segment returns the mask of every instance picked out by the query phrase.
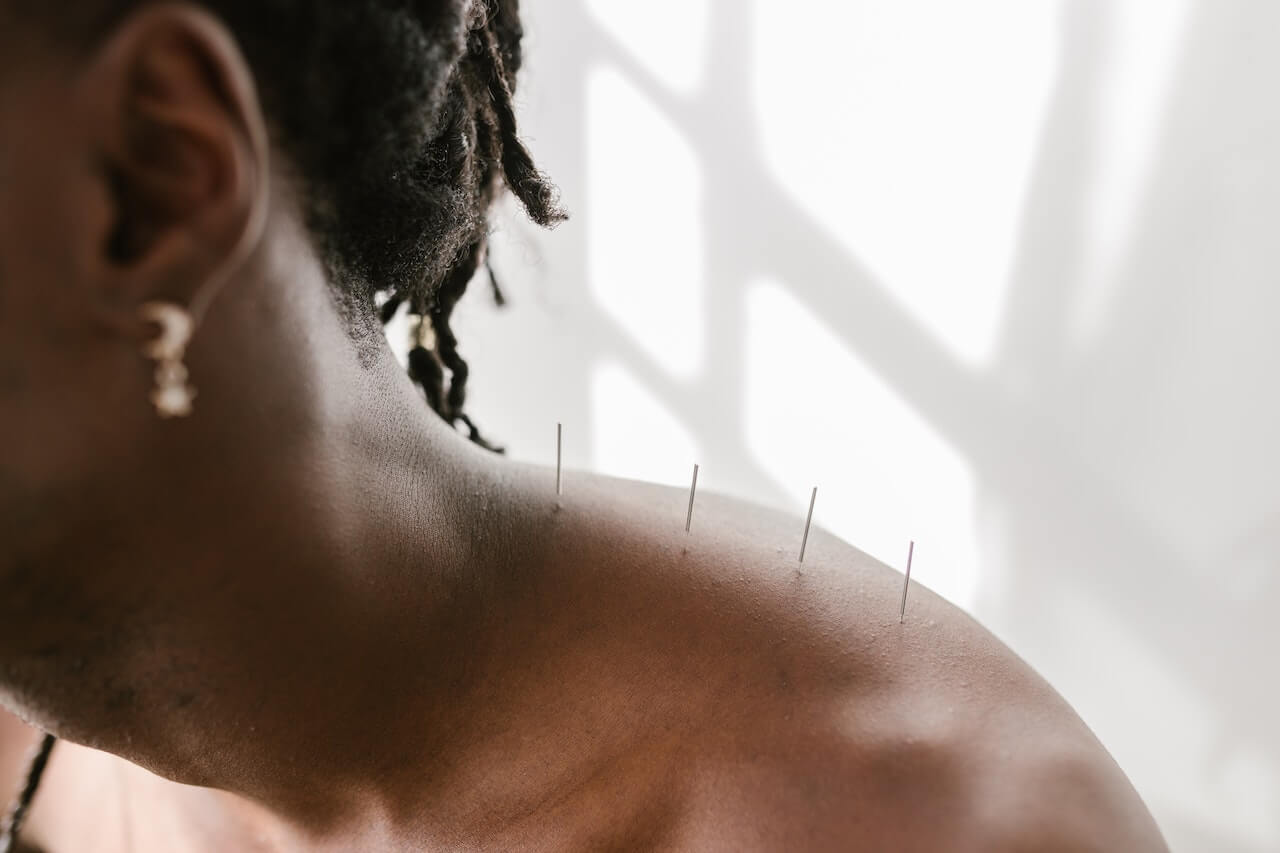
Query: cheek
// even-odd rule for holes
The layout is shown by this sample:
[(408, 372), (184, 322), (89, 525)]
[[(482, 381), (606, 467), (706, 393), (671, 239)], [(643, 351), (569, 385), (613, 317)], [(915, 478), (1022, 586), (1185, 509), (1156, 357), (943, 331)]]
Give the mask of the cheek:
[(11, 199), (0, 184), (0, 416), (7, 420), (12, 406), (29, 384), (29, 373), (22, 353), (29, 348), (32, 318), (28, 295), (24, 294), (12, 270), (12, 253), (9, 247), (13, 236), (8, 217), (4, 209)]
[[(8, 273), (5, 254), (2, 250), (4, 241), (0, 234), (0, 418), (6, 418), (11, 401), (20, 396), (27, 385), (28, 375), (24, 367), (19, 349), (22, 334), (17, 315), (16, 295), (13, 291), (13, 283)], [(4, 204), (3, 188), (0, 186), (0, 205)]]
[(76, 125), (78, 112), (68, 104), (68, 93), (53, 82), (29, 81), (0, 95), (0, 470), (32, 492), (69, 490), (112, 466), (122, 466), (143, 439), (139, 426), (150, 414), (147, 400), (152, 378), (139, 349), (103, 324), (101, 308), (114, 295), (103, 291), (112, 271), (103, 268), (103, 251), (112, 216), (109, 190), (97, 168), (91, 133)]
[[(14, 162), (19, 152), (11, 142), (0, 149), (0, 342), (0, 369), (4, 369), (13, 355), (13, 347), (31, 334), (35, 296), (47, 286), (46, 276), (40, 273), (38, 260), (44, 249), (36, 230), (42, 210), (29, 208), (27, 186), (30, 180), (22, 177), (22, 162)], [(6, 130), (0, 125), (0, 134)]]
[(69, 452), (61, 421), (84, 415), (73, 409), (77, 398), (92, 394), (91, 377), (78, 378), (75, 366), (67, 322), (74, 317), (74, 283), (67, 273), (65, 252), (60, 254), (56, 223), (49, 217), (56, 204), (47, 194), (56, 194), (57, 186), (49, 187), (45, 199), (38, 196), (42, 178), (50, 171), (49, 164), (32, 157), (20, 142), (12, 139), (2, 152), (7, 161), (0, 166), (0, 336), (0, 468), (31, 490), (50, 465), (48, 457)]
[[(3, 273), (4, 309), (9, 316), (64, 298), (83, 284), (99, 239), (91, 232), (101, 218), (101, 181), (90, 166), (94, 153), (64, 85), (52, 79), (29, 77), (9, 86), (0, 96), (0, 263)], [(18, 316), (17, 321), (30, 322), (31, 316)]]
[[(78, 295), (82, 280), (76, 275), (77, 259), (77, 207), (85, 206), (74, 197), (84, 182), (74, 179), (75, 171), (66, 132), (58, 133), (58, 120), (49, 110), (21, 109), (10, 99), (0, 99), (0, 405), (8, 415), (37, 389), (55, 381), (59, 362), (68, 360), (67, 343), (82, 335), (84, 300)], [(15, 123), (14, 112), (24, 115), (26, 120)]]

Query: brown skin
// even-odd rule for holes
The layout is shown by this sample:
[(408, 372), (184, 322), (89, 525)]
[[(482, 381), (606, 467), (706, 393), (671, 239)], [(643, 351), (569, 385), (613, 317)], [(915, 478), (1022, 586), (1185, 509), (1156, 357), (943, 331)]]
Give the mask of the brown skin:
[[(270, 149), (250, 70), (220, 23), (193, 8), (164, 5), (134, 16), (87, 54), (71, 58), (34, 38), (4, 40), (0, 97), (0, 702), (70, 742), (60, 745), (25, 838), (40, 850), (656, 849), (1165, 850), (1156, 825), (1120, 770), (1066, 704), (1019, 659), (966, 616), (921, 588), (914, 591), (905, 625), (896, 620), (900, 576), (832, 537), (815, 534), (802, 572), (793, 557), (798, 521), (711, 496), (700, 496), (694, 537), (682, 532), (683, 494), (653, 486), (578, 475), (557, 502), (547, 473), (478, 451), (430, 413), (384, 344), (362, 360), (330, 295), (290, 186)], [(162, 422), (149, 406), (153, 367), (140, 352), (157, 330), (138, 319), (139, 305), (158, 298), (188, 305), (211, 299), (187, 360), (199, 393), (193, 418)], [(34, 731), (7, 718), (0, 727), (0, 784), (14, 786)]]

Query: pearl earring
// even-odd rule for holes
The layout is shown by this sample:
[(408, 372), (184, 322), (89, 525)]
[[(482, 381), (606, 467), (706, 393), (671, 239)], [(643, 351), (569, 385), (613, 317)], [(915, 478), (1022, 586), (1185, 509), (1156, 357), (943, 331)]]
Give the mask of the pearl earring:
[(166, 419), (190, 416), (197, 391), (188, 384), (189, 373), (183, 361), (186, 349), (194, 333), (194, 320), (186, 309), (173, 303), (151, 302), (140, 307), (141, 317), (161, 327), (161, 335), (144, 346), (143, 354), (157, 363), (155, 374), (155, 388), (149, 396), (159, 416)]

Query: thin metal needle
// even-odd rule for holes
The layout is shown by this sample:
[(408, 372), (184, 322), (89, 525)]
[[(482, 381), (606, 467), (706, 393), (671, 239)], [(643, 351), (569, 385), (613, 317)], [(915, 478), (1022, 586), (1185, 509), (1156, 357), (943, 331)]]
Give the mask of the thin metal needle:
[(803, 563), (808, 540), (817, 492), (817, 487), (815, 486), (812, 491), (808, 512), (803, 535), (802, 544), (799, 555), (799, 563)]
[(556, 492), (557, 496), (562, 495), (562, 424), (557, 422), (557, 457), (556, 480)]
[(698, 475), (699, 469), (699, 465), (695, 463), (693, 470), (693, 474), (689, 500), (686, 524), (686, 534), (690, 532)]
[(914, 540), (909, 543), (909, 550), (900, 607), (900, 624), (904, 621), (907, 596), (910, 579), (914, 547)]

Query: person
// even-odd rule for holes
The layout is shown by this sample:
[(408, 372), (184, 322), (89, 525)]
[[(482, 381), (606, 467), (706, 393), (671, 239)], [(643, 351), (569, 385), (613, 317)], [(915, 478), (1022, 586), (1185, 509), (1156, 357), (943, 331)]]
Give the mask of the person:
[[(920, 588), (898, 622), (900, 575), (819, 530), (796, 565), (797, 520), (710, 494), (698, 496), (696, 535), (684, 534), (684, 492), (582, 474), (558, 497), (547, 470), (505, 460), (465, 413), (468, 372), (449, 318), (472, 278), (486, 278), (487, 212), (499, 191), (511, 191), (535, 222), (552, 226), (565, 216), (518, 136), (511, 97), (522, 58), (516, 0), (209, 0), (203, 4), (98, 0), (68, 5), (0, 0), (0, 701), (17, 715), (0, 726), (0, 778), (26, 810), (15, 849), (48, 851), (403, 850), (1164, 850), (1159, 830), (1125, 776), (1069, 706), (1021, 660), (964, 614)], [(391, 353), (379, 321), (408, 310), (416, 333), (407, 376)], [(39, 784), (22, 785), (28, 750), (58, 738)]]

